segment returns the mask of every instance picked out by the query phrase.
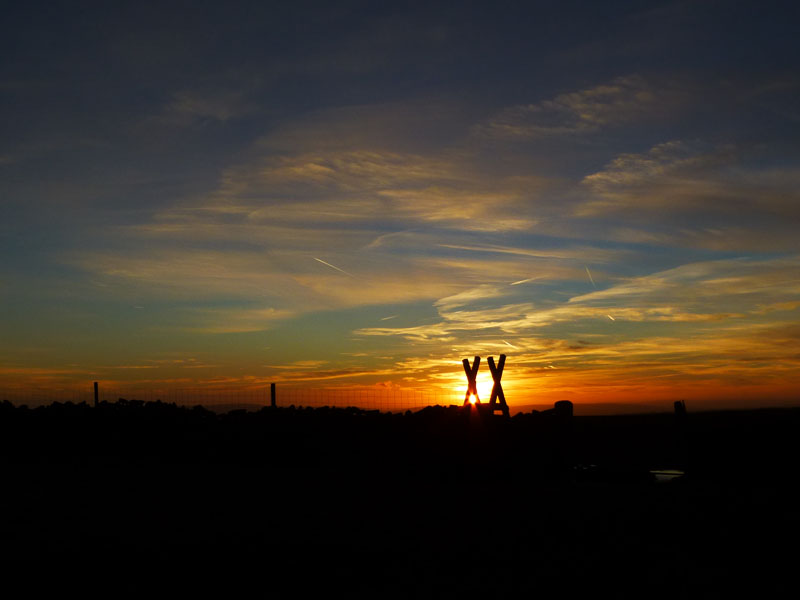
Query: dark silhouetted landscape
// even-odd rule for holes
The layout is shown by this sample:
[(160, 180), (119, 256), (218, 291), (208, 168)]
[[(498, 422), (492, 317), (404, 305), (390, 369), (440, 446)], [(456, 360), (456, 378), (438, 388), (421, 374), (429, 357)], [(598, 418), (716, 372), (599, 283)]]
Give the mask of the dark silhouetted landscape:
[(394, 414), (350, 408), (273, 408), (217, 414), (204, 408), (121, 400), (97, 405), (57, 403), (33, 409), (4, 403), (0, 407), (3, 481), (3, 531), (0, 561), (8, 579), (23, 578), (32, 589), (101, 591), (113, 596), (126, 591), (254, 593), (266, 595), (343, 592), (397, 597), (462, 594), (572, 596), (576, 594), (610, 592), (613, 597), (777, 597), (794, 589), (794, 545), (800, 524), (795, 478), (800, 409), (686, 413), (590, 417), (572, 416), (571, 405), (503, 418), (469, 407), (430, 407), (414, 413)]

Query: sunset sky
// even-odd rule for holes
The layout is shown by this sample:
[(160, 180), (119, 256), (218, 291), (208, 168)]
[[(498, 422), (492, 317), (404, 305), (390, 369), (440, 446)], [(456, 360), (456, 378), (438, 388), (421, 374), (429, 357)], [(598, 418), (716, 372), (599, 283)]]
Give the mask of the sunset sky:
[[(284, 2), (71, 2), (13, 2), (0, 23), (0, 396), (18, 388), (68, 389), (98, 380), (123, 390), (155, 386), (261, 388), (270, 382), (311, 388), (465, 390), (464, 357), (508, 355), (503, 382), (509, 402), (669, 402), (683, 397), (697, 406), (800, 404), (800, 12), (795, 2)], [(479, 377), (483, 394), (490, 376), (484, 362)]]

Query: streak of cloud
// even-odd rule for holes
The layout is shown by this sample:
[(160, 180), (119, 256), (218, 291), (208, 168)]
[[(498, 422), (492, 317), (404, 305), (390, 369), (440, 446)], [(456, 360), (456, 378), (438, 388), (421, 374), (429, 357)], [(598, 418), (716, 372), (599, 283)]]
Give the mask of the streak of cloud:
[(523, 256), (538, 259), (579, 260), (591, 257), (594, 260), (618, 260), (624, 253), (618, 250), (609, 250), (591, 247), (555, 248), (527, 248), (491, 245), (440, 243), (439, 246), (444, 248), (477, 252), (507, 254)]
[(586, 272), (594, 288), (596, 289), (597, 286), (596, 285), (594, 281), (590, 271), (588, 268), (588, 266), (585, 266)]
[(529, 278), (513, 282), (508, 285), (516, 286), (514, 285), (519, 285), (533, 281), (539, 278), (537, 277), (531, 277), (533, 278)]
[(323, 260), (316, 257), (312, 257), (315, 258), (313, 259), (325, 265), (350, 277), (355, 278), (355, 276), (348, 272), (342, 269)]

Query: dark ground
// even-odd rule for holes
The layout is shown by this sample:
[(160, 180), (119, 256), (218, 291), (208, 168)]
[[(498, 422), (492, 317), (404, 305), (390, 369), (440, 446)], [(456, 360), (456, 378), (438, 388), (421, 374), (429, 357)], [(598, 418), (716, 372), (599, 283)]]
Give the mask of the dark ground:
[[(33, 589), (116, 595), (125, 592), (220, 592), (230, 596), (249, 594), (296, 596), (306, 591), (397, 596), (488, 594), (492, 597), (530, 595), (571, 597), (588, 593), (643, 598), (783, 597), (796, 590), (795, 569), (800, 521), (797, 480), (799, 409), (689, 414), (684, 422), (670, 414), (571, 418), (553, 413), (525, 413), (506, 421), (437, 406), (415, 414), (393, 415), (349, 409), (274, 409), (218, 415), (203, 409), (122, 401), (98, 406), (58, 404), (33, 410), (0, 404), (0, 448), (3, 479), (0, 572), (5, 583), (20, 579)], [(654, 482), (650, 469), (679, 468), (687, 475), (666, 483)]]

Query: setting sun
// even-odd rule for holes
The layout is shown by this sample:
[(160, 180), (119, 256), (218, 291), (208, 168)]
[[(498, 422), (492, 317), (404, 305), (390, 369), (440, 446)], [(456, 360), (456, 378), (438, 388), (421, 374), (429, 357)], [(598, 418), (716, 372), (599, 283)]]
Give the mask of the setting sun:
[(483, 401), (488, 401), (491, 395), (492, 385), (492, 381), (489, 375), (488, 371), (484, 373), (479, 373), (476, 381), (478, 396)]

